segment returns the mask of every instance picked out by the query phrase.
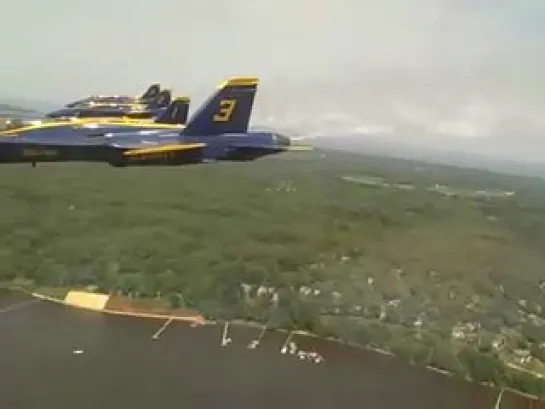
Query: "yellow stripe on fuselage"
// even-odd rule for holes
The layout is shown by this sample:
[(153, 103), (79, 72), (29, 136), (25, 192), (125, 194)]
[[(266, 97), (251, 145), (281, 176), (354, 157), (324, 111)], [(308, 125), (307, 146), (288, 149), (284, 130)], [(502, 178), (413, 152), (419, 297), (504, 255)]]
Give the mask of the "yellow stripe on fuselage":
[[(53, 120), (62, 123), (67, 122), (76, 123), (101, 123), (105, 122), (109, 123), (113, 121), (121, 121), (126, 122), (140, 121), (144, 122), (149, 120), (147, 119), (137, 119), (133, 118), (117, 117), (81, 117), (83, 118), (74, 117), (66, 119), (67, 117), (61, 119), (55, 119)], [(148, 119), (151, 120), (153, 118)]]
[(82, 119), (72, 120), (66, 120), (42, 123), (1, 131), (0, 132), (0, 136), (10, 136), (36, 130), (60, 128), (61, 127), (84, 125), (90, 125), (94, 124), (99, 125), (107, 125), (131, 128), (162, 129), (169, 130), (182, 130), (186, 125), (160, 123), (149, 120), (125, 119), (114, 118), (110, 119), (105, 118), (97, 120), (95, 117), (93, 120)]
[(182, 151), (198, 149), (205, 147), (207, 145), (204, 143), (193, 143), (191, 144), (179, 144), (163, 145), (155, 147), (134, 149), (126, 151), (122, 154), (125, 156), (141, 156), (154, 154), (159, 153), (179, 152)]
[(76, 125), (81, 124), (94, 124), (92, 123), (101, 124), (113, 124), (111, 123), (120, 124), (156, 124), (155, 119), (153, 118), (140, 119), (127, 117), (99, 117), (87, 118), (82, 118), (62, 119), (56, 120), (61, 123), (65, 123), (69, 122)]

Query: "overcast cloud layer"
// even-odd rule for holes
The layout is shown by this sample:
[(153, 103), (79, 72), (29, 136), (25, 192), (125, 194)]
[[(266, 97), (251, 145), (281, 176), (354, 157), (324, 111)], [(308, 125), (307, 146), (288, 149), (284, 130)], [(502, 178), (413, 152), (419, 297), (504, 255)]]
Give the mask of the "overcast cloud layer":
[(545, 2), (537, 0), (511, 1), (493, 0), (228, 0), (201, 0), (197, 2), (178, 0), (132, 1), (124, 0), (83, 2), (79, 0), (21, 0), (6, 7), (0, 31), (5, 56), (1, 68), (0, 93), (7, 97), (26, 97), (59, 102), (94, 93), (138, 93), (148, 82), (159, 81), (193, 97), (197, 105), (223, 77), (234, 75), (260, 75), (262, 79), (255, 122), (286, 126), (302, 133), (361, 133), (363, 137), (392, 137), (411, 142), (490, 152), (526, 159), (539, 159), (545, 150)]

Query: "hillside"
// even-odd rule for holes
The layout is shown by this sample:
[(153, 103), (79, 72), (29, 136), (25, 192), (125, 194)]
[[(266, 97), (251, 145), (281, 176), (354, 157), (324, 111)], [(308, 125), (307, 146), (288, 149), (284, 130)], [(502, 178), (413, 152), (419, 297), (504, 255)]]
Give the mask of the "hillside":
[(58, 107), (58, 104), (47, 101), (33, 99), (23, 98), (0, 98), (0, 111), (1, 113), (4, 109), (8, 111), (20, 112), (41, 113), (50, 111)]
[(42, 116), (41, 112), (35, 109), (23, 108), (20, 106), (9, 103), (0, 102), (0, 128), (4, 125), (5, 121), (9, 119), (16, 119), (37, 118)]
[(254, 162), (177, 167), (112, 169), (105, 165), (83, 164), (59, 164), (31, 166), (4, 166), (0, 176), (1, 277), (5, 281), (29, 282), (36, 286), (74, 286), (97, 285), (101, 290), (169, 301), (173, 306), (196, 308), (209, 317), (250, 319), (279, 327), (298, 328), (392, 351), (419, 365), (431, 364), (477, 380), (506, 384), (536, 394), (543, 394), (543, 385), (519, 369), (544, 374), (545, 307), (543, 265), (545, 261), (545, 182), (541, 180), (376, 157), (329, 152), (281, 156)]
[(39, 112), (34, 109), (26, 108), (7, 103), (0, 103), (0, 112), (2, 116), (6, 113), (18, 113), (22, 114), (29, 113), (34, 113)]
[(478, 152), (471, 146), (458, 146), (457, 148), (445, 146), (441, 143), (416, 143), (418, 138), (413, 139), (410, 135), (390, 137), (371, 135), (346, 135), (334, 137), (326, 136), (313, 138), (312, 143), (321, 148), (386, 156), (396, 158), (419, 160), (423, 160), (433, 163), (461, 167), (471, 167), (498, 172), (525, 176), (545, 178), (545, 164), (542, 160), (536, 161), (526, 160), (519, 155), (517, 160), (512, 159), (517, 156), (514, 152), (509, 155), (510, 159), (506, 159), (504, 155)]

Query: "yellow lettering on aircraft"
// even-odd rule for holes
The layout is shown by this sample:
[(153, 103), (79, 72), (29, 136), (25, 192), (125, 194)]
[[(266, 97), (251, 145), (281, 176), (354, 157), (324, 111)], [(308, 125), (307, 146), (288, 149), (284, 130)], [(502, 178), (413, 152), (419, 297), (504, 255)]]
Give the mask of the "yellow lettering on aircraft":
[(59, 154), (58, 150), (52, 149), (45, 149), (29, 148), (23, 150), (23, 157), (27, 158), (46, 157), (55, 157), (59, 155)]
[(213, 122), (228, 122), (231, 118), (236, 106), (237, 102), (235, 99), (224, 99), (220, 101), (218, 113), (213, 116)]

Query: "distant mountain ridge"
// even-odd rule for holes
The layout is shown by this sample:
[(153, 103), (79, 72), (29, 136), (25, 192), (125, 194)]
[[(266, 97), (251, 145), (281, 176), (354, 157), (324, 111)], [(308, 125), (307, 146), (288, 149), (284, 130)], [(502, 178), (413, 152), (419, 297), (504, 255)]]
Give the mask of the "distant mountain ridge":
[(10, 104), (4, 103), (0, 103), (0, 111), (4, 112), (8, 111), (9, 112), (19, 112), (23, 113), (28, 112), (36, 112), (36, 110), (32, 109), (24, 108)]
[(356, 153), (363, 153), (381, 156), (419, 161), (463, 168), (474, 168), (514, 175), (545, 178), (545, 164), (539, 163), (534, 163), (490, 157), (479, 153), (445, 149), (438, 147), (415, 146), (395, 140), (390, 140), (379, 138), (346, 135), (333, 137), (317, 137), (310, 139), (310, 143), (320, 148), (331, 149)]
[(46, 111), (47, 112), (51, 110), (47, 104), (37, 102), (35, 103), (29, 102), (6, 99), (0, 100), (0, 118), (30, 119), (42, 117)]
[(58, 107), (58, 105), (50, 102), (44, 101), (34, 100), (22, 98), (0, 98), (0, 113), (2, 116), (4, 111), (18, 113), (22, 114), (25, 113), (37, 113), (42, 114), (46, 112), (50, 111)]

